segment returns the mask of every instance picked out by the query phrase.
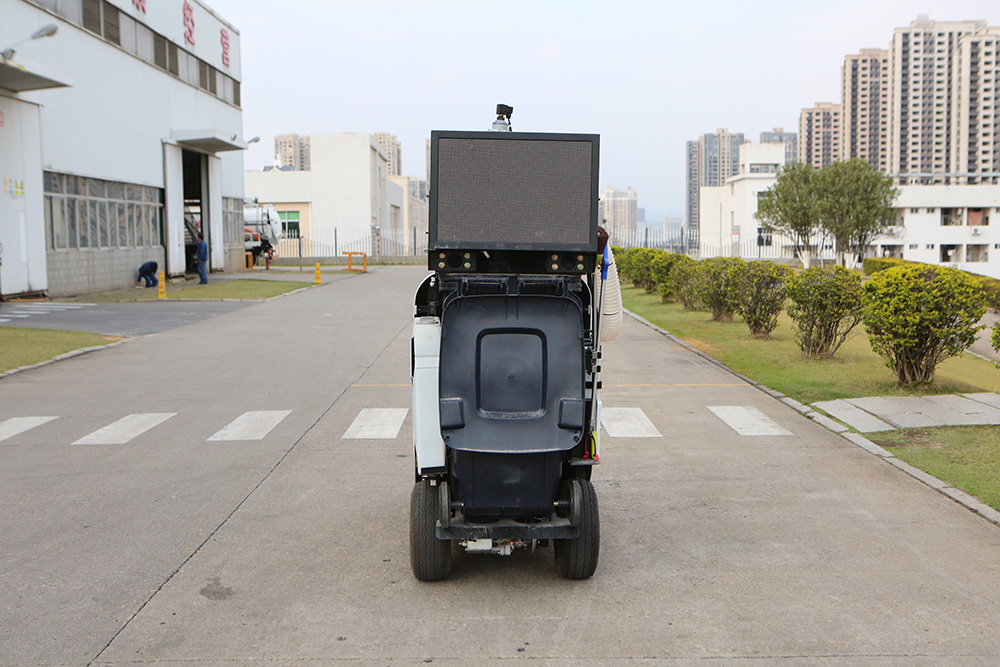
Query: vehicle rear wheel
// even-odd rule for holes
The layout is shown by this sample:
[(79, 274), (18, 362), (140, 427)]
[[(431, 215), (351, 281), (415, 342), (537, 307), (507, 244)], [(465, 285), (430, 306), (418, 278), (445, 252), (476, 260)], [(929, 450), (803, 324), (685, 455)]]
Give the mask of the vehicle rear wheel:
[(451, 543), (446, 540), (440, 540), (436, 537), (435, 530), (439, 512), (439, 488), (431, 486), (429, 479), (423, 479), (416, 483), (411, 494), (410, 521), (410, 562), (413, 575), (420, 581), (438, 581), (447, 577), (451, 568)]
[(600, 542), (599, 511), (596, 493), (590, 480), (572, 479), (566, 482), (566, 493), (576, 507), (570, 507), (570, 516), (574, 518), (579, 531), (578, 538), (553, 540), (553, 546), (557, 571), (565, 578), (578, 580), (587, 579), (595, 573), (598, 562)]

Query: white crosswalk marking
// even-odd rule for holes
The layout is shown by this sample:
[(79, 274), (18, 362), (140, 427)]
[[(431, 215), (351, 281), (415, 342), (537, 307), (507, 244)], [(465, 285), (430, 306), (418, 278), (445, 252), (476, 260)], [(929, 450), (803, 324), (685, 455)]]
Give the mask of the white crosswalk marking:
[(343, 436), (344, 439), (392, 439), (396, 438), (408, 412), (408, 409), (363, 409)]
[(273, 410), (271, 411), (248, 411), (223, 428), (208, 439), (210, 441), (224, 441), (261, 440), (291, 412), (290, 410)]
[(129, 415), (82, 438), (71, 444), (76, 445), (106, 445), (125, 444), (134, 438), (151, 429), (178, 413), (140, 413)]
[(59, 418), (54, 416), (43, 416), (41, 417), (17, 417), (8, 419), (0, 423), (0, 442), (19, 434)]
[(748, 406), (707, 406), (713, 413), (729, 426), (743, 436), (792, 435), (789, 431), (780, 426), (756, 408)]
[(612, 437), (632, 438), (663, 437), (643, 411), (639, 408), (605, 407), (601, 409), (601, 422), (608, 434)]

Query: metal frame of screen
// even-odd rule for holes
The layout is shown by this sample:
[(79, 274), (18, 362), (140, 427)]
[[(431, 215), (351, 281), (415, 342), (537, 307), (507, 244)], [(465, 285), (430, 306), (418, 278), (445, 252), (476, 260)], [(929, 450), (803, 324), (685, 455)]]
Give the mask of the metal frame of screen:
[[(432, 131), (431, 138), (429, 225), (428, 249), (432, 251), (457, 249), (480, 250), (573, 251), (594, 253), (597, 249), (599, 156), (599, 135), (591, 134), (529, 133), (521, 132)], [(480, 141), (495, 141), (584, 142), (592, 144), (589, 202), (589, 239), (587, 243), (566, 243), (558, 240), (534, 242), (512, 239), (499, 239), (491, 241), (473, 240), (466, 242), (459, 240), (442, 241), (438, 237), (438, 222), (439, 148), (441, 139), (466, 139)]]

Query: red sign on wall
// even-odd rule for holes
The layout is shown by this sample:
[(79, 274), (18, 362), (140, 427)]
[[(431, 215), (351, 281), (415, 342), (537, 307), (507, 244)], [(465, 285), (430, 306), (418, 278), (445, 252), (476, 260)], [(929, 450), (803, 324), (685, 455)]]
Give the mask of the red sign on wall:
[(194, 37), (195, 24), (193, 8), (189, 2), (185, 0), (183, 7), (183, 10), (185, 33), (184, 32), (185, 41), (192, 45), (195, 45), (195, 35)]
[(223, 28), (220, 32), (221, 36), (220, 39), (222, 47), (222, 61), (224, 65), (228, 67), (230, 64), (229, 52), (230, 46), (230, 39), (228, 31)]

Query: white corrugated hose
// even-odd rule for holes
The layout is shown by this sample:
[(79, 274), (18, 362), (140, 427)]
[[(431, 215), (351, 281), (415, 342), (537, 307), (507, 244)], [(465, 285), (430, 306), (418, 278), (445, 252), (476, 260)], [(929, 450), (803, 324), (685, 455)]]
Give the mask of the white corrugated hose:
[(596, 289), (598, 302), (601, 308), (601, 326), (600, 337), (602, 342), (611, 340), (617, 336), (621, 328), (623, 313), (619, 279), (613, 253), (610, 246), (607, 246), (607, 253), (609, 264), (604, 292), (604, 303), (600, 303), (600, 285)]

